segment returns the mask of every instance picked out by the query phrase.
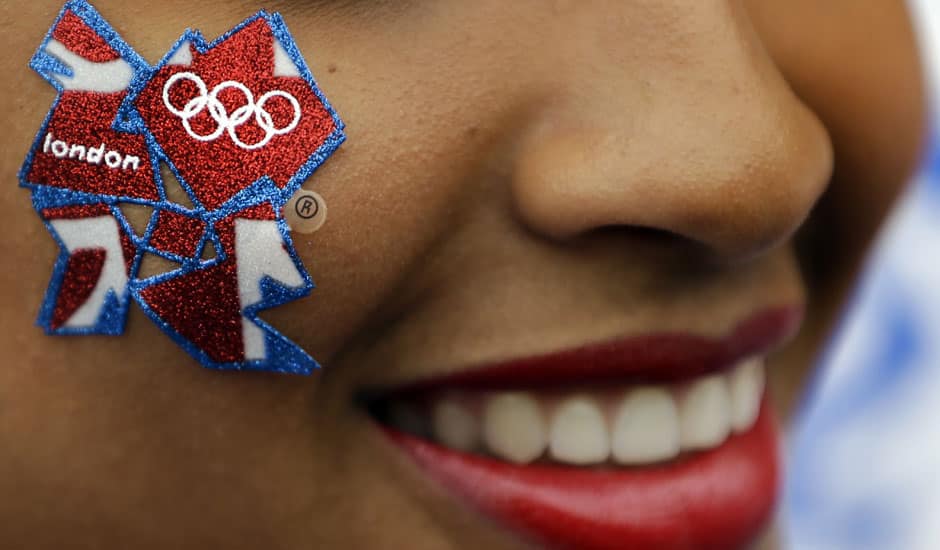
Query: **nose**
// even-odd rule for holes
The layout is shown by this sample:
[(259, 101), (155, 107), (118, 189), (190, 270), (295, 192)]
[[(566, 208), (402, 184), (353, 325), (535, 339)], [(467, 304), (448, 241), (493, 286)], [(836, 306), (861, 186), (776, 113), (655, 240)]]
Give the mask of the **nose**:
[(515, 160), (512, 184), (514, 205), (530, 229), (554, 239), (567, 239), (609, 226), (652, 228), (701, 243), (719, 255), (735, 259), (752, 257), (786, 240), (799, 227), (826, 186), (831, 173), (832, 151), (829, 137), (817, 117), (797, 98), (764, 49), (739, 2), (690, 0), (685, 2), (650, 2), (649, 15), (662, 22), (655, 35), (635, 31), (623, 18), (611, 17), (612, 2), (601, 2), (607, 13), (566, 20), (550, 82), (551, 93), (523, 140)]

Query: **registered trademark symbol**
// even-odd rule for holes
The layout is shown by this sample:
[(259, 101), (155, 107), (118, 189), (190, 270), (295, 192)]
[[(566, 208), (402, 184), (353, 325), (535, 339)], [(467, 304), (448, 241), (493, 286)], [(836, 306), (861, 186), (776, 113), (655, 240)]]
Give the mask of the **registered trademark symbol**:
[(319, 203), (313, 196), (307, 195), (300, 198), (295, 204), (295, 213), (301, 218), (306, 219), (310, 219), (314, 217), (318, 214), (320, 207)]
[(291, 230), (300, 233), (312, 233), (322, 227), (326, 220), (327, 214), (327, 206), (325, 200), (317, 193), (304, 189), (300, 189), (283, 208), (283, 214)]

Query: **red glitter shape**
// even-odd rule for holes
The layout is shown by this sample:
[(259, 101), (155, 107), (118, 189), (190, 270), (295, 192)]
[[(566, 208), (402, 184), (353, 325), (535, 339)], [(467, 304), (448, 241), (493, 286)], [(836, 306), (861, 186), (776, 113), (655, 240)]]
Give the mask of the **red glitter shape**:
[[(142, 90), (135, 103), (149, 129), (201, 203), (210, 210), (216, 210), (232, 197), (264, 176), (268, 176), (282, 189), (336, 129), (332, 116), (303, 77), (274, 77), (274, 35), (267, 22), (260, 17), (202, 55), (191, 47), (193, 61), (191, 66), (170, 65), (161, 68)], [(265, 146), (255, 150), (240, 149), (225, 131), (219, 138), (209, 142), (196, 141), (186, 132), (180, 119), (166, 108), (163, 102), (163, 89), (170, 77), (179, 72), (190, 72), (199, 76), (210, 91), (224, 81), (237, 81), (248, 87), (256, 100), (269, 91), (282, 90), (297, 99), (301, 109), (301, 118), (296, 128), (287, 134), (276, 136)], [(287, 125), (293, 116), (291, 104), (286, 100), (276, 98), (264, 104), (279, 128)], [(193, 96), (196, 87), (183, 83), (170, 89), (170, 100), (173, 105), (184, 106)], [(206, 111), (191, 121), (193, 131), (204, 135), (218, 128)], [(249, 144), (263, 137), (255, 124), (246, 124), (236, 130), (238, 137)], [(244, 96), (228, 90), (218, 96), (230, 113), (244, 103)]]
[(194, 257), (207, 225), (204, 221), (167, 210), (161, 210), (158, 214), (156, 226), (150, 238), (150, 244), (153, 248), (187, 258)]
[(122, 252), (125, 262), (125, 266), (129, 279), (132, 275), (131, 271), (136, 254), (137, 247), (119, 224), (119, 232)]
[(268, 202), (250, 207), (230, 215), (214, 225), (227, 258), (224, 262), (175, 277), (144, 289), (140, 294), (141, 299), (148, 304), (160, 320), (205, 353), (215, 362), (236, 362), (244, 360), (242, 332), (242, 314), (237, 275), (237, 260), (235, 253), (234, 223), (236, 219), (271, 220), (277, 219), (277, 214)]
[(99, 204), (71, 205), (43, 209), (41, 212), (42, 217), (47, 220), (60, 219), (77, 219), (97, 217), (107, 215), (112, 215), (111, 209), (105, 204), (97, 203)]
[(106, 251), (102, 249), (82, 249), (76, 251), (69, 257), (64, 277), (57, 298), (50, 326), (54, 331), (64, 325), (82, 305), (88, 300), (99, 280), (106, 258)]
[[(157, 201), (159, 196), (144, 136), (119, 132), (111, 128), (126, 92), (108, 93), (65, 91), (61, 95), (35, 153), (26, 179), (32, 184), (45, 185), (94, 194), (127, 197)], [(109, 167), (104, 159), (109, 151), (116, 151), (124, 160), (129, 155), (139, 159), (135, 166), (113, 168)], [(82, 160), (79, 148), (72, 155), (72, 146), (82, 146), (86, 160), (92, 148), (103, 148), (99, 163)], [(69, 147), (69, 154), (63, 158), (56, 156), (53, 145), (59, 140)]]
[(59, 21), (53, 32), (53, 38), (61, 43), (72, 52), (92, 62), (100, 63), (112, 61), (120, 58), (120, 54), (109, 45), (106, 40), (102, 37), (83, 20), (69, 9)]
[(243, 361), (242, 319), (235, 258), (231, 257), (225, 262), (176, 277), (141, 290), (140, 296), (163, 322), (210, 357), (213, 361), (222, 363)]

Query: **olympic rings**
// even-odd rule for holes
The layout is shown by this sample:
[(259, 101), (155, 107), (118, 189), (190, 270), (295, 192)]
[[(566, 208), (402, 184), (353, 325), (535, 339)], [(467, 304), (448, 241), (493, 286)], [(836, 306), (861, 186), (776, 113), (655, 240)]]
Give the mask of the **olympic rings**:
[[(209, 91), (204, 81), (196, 74), (189, 72), (178, 72), (168, 79), (163, 89), (163, 102), (170, 112), (181, 119), (183, 126), (191, 138), (204, 142), (214, 141), (227, 131), (229, 136), (238, 147), (247, 150), (255, 150), (266, 146), (275, 136), (287, 134), (296, 128), (301, 118), (301, 110), (299, 102), (293, 95), (281, 90), (273, 90), (262, 95), (256, 103), (253, 93), (243, 84), (232, 80), (223, 82)], [(266, 102), (277, 97), (285, 99), (292, 104), (294, 115), (290, 123), (282, 128), (275, 127), (273, 117), (265, 108)], [(182, 79), (194, 83), (198, 90), (198, 95), (190, 100), (180, 109), (173, 105), (169, 96), (171, 88)], [(237, 135), (237, 128), (249, 122), (253, 116), (259, 128), (265, 131), (265, 137), (257, 143), (247, 145)], [(229, 88), (237, 90), (244, 96), (246, 103), (229, 114), (226, 108), (218, 98), (219, 93)], [(204, 110), (206, 110), (218, 126), (213, 132), (203, 135), (193, 131), (190, 121)]]

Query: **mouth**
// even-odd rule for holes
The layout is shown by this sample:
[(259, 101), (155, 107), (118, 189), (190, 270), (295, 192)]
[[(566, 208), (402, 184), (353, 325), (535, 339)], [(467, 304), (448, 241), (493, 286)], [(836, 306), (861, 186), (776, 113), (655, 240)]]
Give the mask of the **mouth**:
[(777, 433), (766, 397), (764, 357), (797, 331), (802, 309), (786, 307), (766, 310), (743, 321), (724, 337), (710, 338), (681, 333), (653, 334), (465, 370), (449, 376), (367, 393), (366, 406), (389, 440), (429, 476), (464, 502), (524, 536), (551, 547), (602, 550), (626, 548), (649, 549), (736, 549), (752, 544), (770, 520), (776, 499), (778, 480)]

